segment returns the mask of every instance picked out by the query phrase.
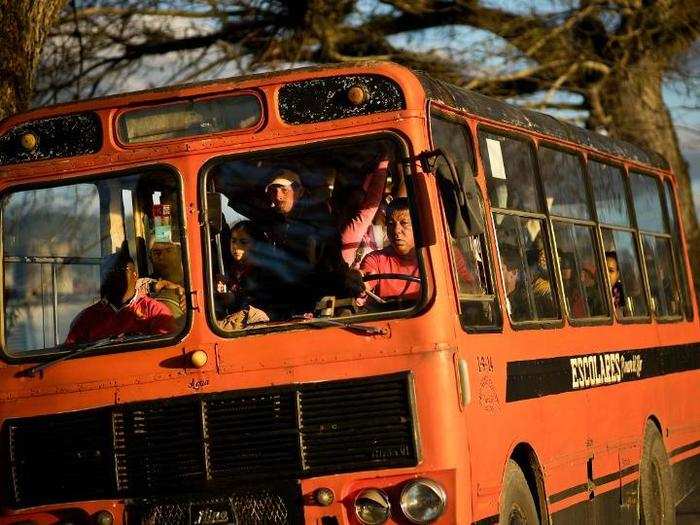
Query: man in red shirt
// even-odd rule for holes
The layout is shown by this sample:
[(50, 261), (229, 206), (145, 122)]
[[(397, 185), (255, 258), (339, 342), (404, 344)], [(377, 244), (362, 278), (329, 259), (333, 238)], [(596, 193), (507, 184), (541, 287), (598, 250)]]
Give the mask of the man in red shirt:
[[(387, 234), (390, 243), (389, 247), (369, 253), (362, 261), (360, 265), (360, 271), (364, 276), (389, 273), (406, 275), (418, 278), (419, 274), (408, 202), (404, 196), (393, 200), (387, 208)], [(417, 299), (420, 293), (420, 283), (413, 280), (399, 279), (379, 279), (366, 281), (366, 289), (384, 299)]]
[(64, 345), (87, 343), (108, 337), (123, 335), (162, 335), (175, 332), (175, 321), (171, 312), (166, 306), (158, 301), (136, 291), (137, 271), (133, 260), (124, 250), (110, 255), (104, 266), (105, 271), (101, 287), (101, 300), (79, 313), (73, 321)]

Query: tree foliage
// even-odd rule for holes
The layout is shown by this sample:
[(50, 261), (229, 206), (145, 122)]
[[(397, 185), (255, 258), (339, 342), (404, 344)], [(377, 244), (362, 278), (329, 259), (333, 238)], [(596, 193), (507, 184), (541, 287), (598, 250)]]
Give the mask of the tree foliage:
[[(153, 68), (164, 67), (158, 82), (184, 81), (300, 64), (350, 61), (367, 57), (390, 60), (424, 70), (437, 77), (493, 96), (506, 97), (535, 109), (554, 110), (589, 127), (661, 152), (670, 161), (680, 183), (686, 233), (693, 246), (692, 257), (700, 257), (700, 234), (693, 206), (687, 167), (681, 155), (676, 134), (661, 90), (665, 78), (683, 73), (684, 60), (699, 49), (700, 20), (696, 0), (542, 0), (537, 2), (486, 0), (196, 0), (72, 0), (62, 12), (44, 51), (37, 96), (42, 103), (122, 90), (132, 78), (152, 77)], [(692, 75), (684, 80), (698, 82)]]
[(40, 2), (28, 0), (6, 0), (0, 6), (0, 26), (2, 30), (0, 38), (0, 119), (28, 108), (33, 95), (35, 70), (39, 62), (44, 41), (49, 31), (54, 24), (66, 0), (47, 0)]

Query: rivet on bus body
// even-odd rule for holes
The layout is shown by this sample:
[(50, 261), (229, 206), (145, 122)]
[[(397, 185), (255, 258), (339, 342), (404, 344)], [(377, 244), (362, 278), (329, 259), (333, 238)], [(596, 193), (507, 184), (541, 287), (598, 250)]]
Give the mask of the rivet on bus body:
[(36, 149), (38, 142), (38, 138), (35, 133), (28, 132), (21, 135), (20, 139), (20, 143), (23, 148), (28, 151), (32, 151), (32, 150)]
[(332, 504), (334, 500), (334, 495), (333, 491), (329, 488), (322, 487), (318, 489), (314, 492), (314, 498), (318, 505), (323, 506), (328, 506)]
[(347, 97), (349, 102), (353, 105), (358, 106), (366, 102), (369, 98), (369, 94), (365, 86), (357, 84), (350, 87), (347, 92)]
[(207, 363), (208, 357), (207, 353), (202, 350), (196, 350), (190, 354), (190, 360), (193, 366), (197, 368), (201, 368)]
[(94, 523), (97, 525), (113, 525), (114, 521), (114, 518), (110, 511), (105, 510), (101, 510), (94, 515)]

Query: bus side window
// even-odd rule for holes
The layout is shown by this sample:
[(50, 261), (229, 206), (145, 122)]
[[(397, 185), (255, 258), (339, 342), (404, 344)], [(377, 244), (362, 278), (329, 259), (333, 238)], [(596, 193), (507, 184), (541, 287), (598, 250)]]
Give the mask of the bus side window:
[(608, 278), (608, 288), (611, 294), (613, 307), (618, 318), (648, 317), (648, 311), (641, 273), (635, 232), (631, 224), (623, 175), (621, 169), (589, 159), (587, 166), (595, 203), (598, 221), (601, 228)]
[(693, 320), (693, 310), (690, 298), (689, 284), (687, 276), (687, 272), (683, 255), (681, 237), (677, 213), (675, 203), (675, 198), (672, 185), (670, 181), (664, 182), (664, 192), (667, 215), (672, 237), (673, 257), (681, 287), (681, 298), (683, 302), (685, 317), (689, 320)]
[(678, 317), (682, 315), (681, 302), (677, 277), (672, 258), (671, 237), (663, 212), (659, 181), (654, 177), (638, 173), (630, 172), (630, 181), (638, 227), (641, 235), (644, 258), (652, 301), (652, 308), (658, 318)]
[[(466, 330), (493, 329), (501, 326), (498, 304), (494, 289), (488, 251), (488, 245), (484, 233), (471, 235), (466, 232), (453, 231), (450, 226), (449, 246), (453, 270), (458, 286), (460, 317), (462, 325)], [(454, 161), (458, 176), (465, 191), (476, 193), (473, 205), (472, 213), (477, 213), (479, 222), (484, 223), (484, 211), (482, 199), (474, 180), (474, 162), (470, 139), (466, 128), (457, 122), (433, 115), (431, 122), (431, 129), (434, 147), (442, 150)], [(454, 224), (449, 218), (452, 214), (461, 213), (454, 205), (453, 193), (457, 190), (446, 172), (447, 166), (442, 163), (438, 166), (437, 181), (443, 201), (443, 207), (448, 218), (447, 223)]]
[(538, 151), (538, 157), (546, 203), (552, 220), (563, 290), (570, 318), (582, 318), (609, 317), (602, 270), (596, 248), (595, 224), (592, 219), (581, 160), (579, 156), (551, 148), (541, 146)]
[(527, 142), (486, 132), (480, 132), (480, 144), (489, 195), (493, 209), (493, 216), (501, 261), (501, 268), (506, 299), (506, 308), (513, 322), (557, 320), (561, 318), (554, 283), (546, 224), (535, 174), (535, 164), (531, 147)]

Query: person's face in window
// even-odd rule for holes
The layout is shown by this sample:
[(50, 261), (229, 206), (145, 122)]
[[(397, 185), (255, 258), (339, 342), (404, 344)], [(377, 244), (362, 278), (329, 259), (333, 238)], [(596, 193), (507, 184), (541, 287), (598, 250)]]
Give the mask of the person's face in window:
[(242, 229), (234, 230), (231, 234), (230, 250), (234, 261), (238, 264), (244, 264), (248, 259), (249, 254), (254, 242), (252, 238), (246, 231)]
[(134, 263), (128, 262), (126, 268), (127, 290), (125, 296), (128, 297), (132, 296), (135, 292), (136, 284), (138, 277), (137, 271)]
[(151, 262), (155, 273), (159, 275), (168, 274), (172, 266), (179, 264), (179, 255), (177, 252), (177, 248), (174, 244), (166, 242), (156, 242), (153, 245), (149, 253)]
[(581, 282), (585, 288), (591, 288), (595, 286), (596, 282), (594, 273), (588, 268), (583, 268), (581, 271)]
[(504, 280), (506, 295), (511, 295), (515, 290), (517, 286), (519, 272), (516, 268), (511, 269), (506, 265), (504, 265)]
[(562, 278), (564, 282), (568, 282), (572, 280), (573, 274), (573, 269), (571, 261), (571, 255), (567, 253), (560, 257), (560, 265), (562, 274)]
[(267, 195), (270, 201), (271, 206), (276, 209), (279, 213), (288, 214), (293, 208), (297, 199), (298, 189), (292, 184), (287, 185), (273, 184), (267, 188)]
[(401, 255), (406, 255), (412, 252), (414, 248), (414, 241), (410, 215), (409, 210), (395, 210), (392, 214), (387, 224), (387, 234), (392, 246), (397, 253)]
[(619, 279), (619, 272), (617, 260), (613, 257), (608, 256), (606, 259), (607, 268), (611, 286), (617, 283)]

